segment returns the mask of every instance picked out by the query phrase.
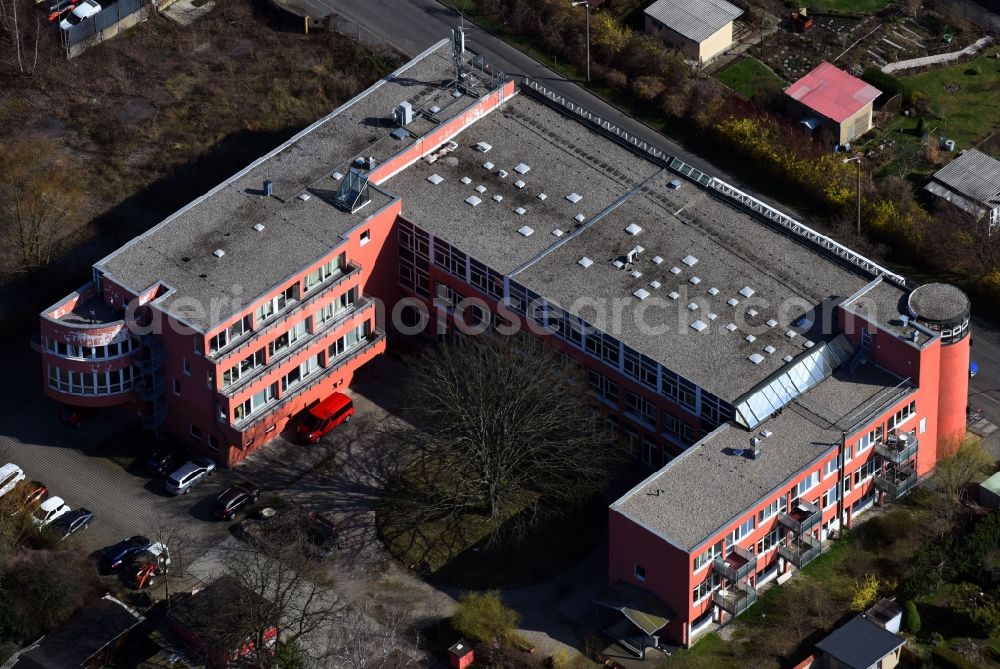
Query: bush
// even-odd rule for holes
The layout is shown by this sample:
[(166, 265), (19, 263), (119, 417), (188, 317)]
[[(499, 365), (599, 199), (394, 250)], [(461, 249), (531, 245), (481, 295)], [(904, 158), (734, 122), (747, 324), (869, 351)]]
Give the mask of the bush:
[(499, 591), (494, 590), (481, 593), (466, 593), (460, 597), (451, 621), (453, 628), (467, 638), (480, 643), (492, 642), (505, 637), (520, 623), (520, 617), (518, 613), (504, 604)]
[(936, 647), (932, 653), (934, 662), (934, 666), (940, 669), (978, 669), (978, 665), (966, 659), (946, 645), (943, 644)]
[(912, 93), (908, 85), (903, 81), (889, 74), (883, 72), (878, 68), (873, 66), (866, 69), (863, 73), (860, 78), (866, 82), (874, 86), (883, 92), (882, 100), (883, 102), (898, 94), (902, 96), (904, 103), (909, 102)]
[(903, 615), (903, 625), (905, 630), (912, 634), (918, 634), (921, 628), (921, 621), (918, 609), (913, 601), (907, 601), (904, 606)]

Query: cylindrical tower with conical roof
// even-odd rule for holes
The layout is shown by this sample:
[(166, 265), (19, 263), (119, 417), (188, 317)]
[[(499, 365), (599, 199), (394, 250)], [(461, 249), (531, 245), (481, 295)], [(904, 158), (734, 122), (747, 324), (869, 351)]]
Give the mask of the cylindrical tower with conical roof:
[(949, 284), (935, 283), (921, 286), (913, 291), (908, 298), (908, 307), (911, 316), (921, 325), (940, 334), (941, 340), (940, 367), (938, 402), (938, 458), (947, 456), (954, 452), (966, 434), (966, 412), (968, 401), (970, 346), (969, 331), (970, 311), (970, 301), (963, 291)]

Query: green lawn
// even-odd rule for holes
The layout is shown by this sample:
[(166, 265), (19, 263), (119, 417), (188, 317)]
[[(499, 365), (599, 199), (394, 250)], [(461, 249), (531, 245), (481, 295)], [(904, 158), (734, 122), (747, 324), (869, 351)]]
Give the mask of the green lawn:
[(969, 147), (970, 142), (984, 137), (1000, 126), (1000, 61), (994, 56), (999, 50), (993, 47), (971, 61), (905, 78), (906, 82), (912, 90), (926, 95), (931, 109), (941, 119), (928, 119), (928, 125), (938, 127), (937, 134), (954, 139), (960, 149)]
[(889, 0), (815, 0), (806, 4), (808, 7), (823, 10), (829, 10), (849, 12), (868, 13), (873, 13), (882, 10), (889, 4)]
[(762, 63), (756, 59), (747, 57), (736, 61), (722, 69), (717, 76), (719, 80), (745, 98), (752, 100), (760, 93), (774, 93), (783, 90), (785, 82)]

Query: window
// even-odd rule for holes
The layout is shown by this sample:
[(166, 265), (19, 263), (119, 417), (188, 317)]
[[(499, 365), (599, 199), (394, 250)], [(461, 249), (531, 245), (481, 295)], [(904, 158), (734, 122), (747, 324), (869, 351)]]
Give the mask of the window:
[(873, 476), (877, 468), (876, 464), (874, 460), (870, 460), (862, 465), (854, 474), (854, 483), (855, 487)]
[(264, 350), (261, 349), (246, 357), (235, 365), (223, 372), (223, 388), (227, 387), (250, 374), (255, 368), (263, 366), (265, 362)]
[(334, 259), (329, 261), (304, 277), (303, 282), (303, 292), (305, 293), (333, 277), (339, 277), (342, 273), (342, 269), (345, 263), (345, 254), (340, 254)]
[(655, 430), (657, 411), (655, 405), (637, 394), (626, 390), (625, 393), (625, 412), (632, 417), (654, 428)]
[(693, 589), (693, 599), (695, 605), (706, 599), (713, 591), (718, 590), (721, 585), (721, 578), (719, 574), (713, 572), (700, 584)]
[(826, 509), (835, 504), (841, 497), (841, 487), (837, 485), (832, 488), (823, 494), (821, 502), (822, 502), (822, 508)]
[(181, 385), (179, 379), (174, 378), (173, 381), (173, 391), (175, 395), (180, 396), (181, 394)]
[(247, 417), (260, 410), (268, 404), (276, 399), (277, 395), (277, 383), (273, 383), (234, 408), (234, 420), (239, 421)]
[(647, 465), (651, 467), (654, 466), (654, 456), (658, 449), (654, 440), (643, 434), (642, 439), (642, 461)]
[(209, 448), (215, 451), (219, 451), (219, 443), (218, 439), (214, 435), (210, 434), (207, 440)]
[(800, 497), (819, 483), (819, 471), (814, 471), (805, 479), (796, 485), (796, 497)]
[(634, 567), (634, 574), (636, 578), (640, 581), (645, 581), (646, 577), (646, 570), (642, 565), (636, 564)]
[(190, 376), (191, 374), (191, 370), (189, 361), (187, 357), (182, 358), (182, 370), (184, 374)]
[(292, 370), (281, 379), (282, 392), (293, 388), (312, 375), (320, 368), (319, 354), (313, 356)]
[(828, 461), (825, 465), (823, 478), (825, 479), (833, 475), (839, 470), (841, 457), (839, 455), (831, 461)]
[(853, 458), (853, 446), (847, 445), (844, 449), (845, 463), (850, 463)]
[(304, 321), (300, 321), (293, 326), (287, 331), (269, 343), (269, 357), (273, 357), (276, 354), (290, 347), (307, 334), (307, 323)]
[(881, 442), (883, 434), (883, 427), (880, 425), (866, 435), (863, 435), (859, 441), (856, 453), (859, 454), (875, 444)]
[(911, 401), (910, 403), (902, 408), (893, 415), (889, 417), (888, 424), (888, 429), (891, 430), (915, 416), (915, 401)]
[(617, 409), (619, 389), (618, 384), (601, 374), (591, 369), (587, 369), (587, 374), (589, 387), (598, 398), (605, 402), (613, 405)]
[(783, 495), (775, 500), (759, 511), (758, 516), (759, 523), (762, 523), (767, 520), (786, 510), (786, 497)]
[(366, 321), (347, 333), (329, 346), (328, 353), (327, 366), (329, 366), (331, 361), (357, 346), (359, 342), (364, 341), (368, 333), (368, 324)]
[(757, 542), (757, 554), (759, 555), (764, 553), (777, 547), (780, 541), (781, 532), (780, 528), (776, 528), (770, 532)]
[(197, 440), (201, 440), (202, 436), (201, 430), (199, 427), (192, 424), (190, 427), (190, 436)]
[(456, 304), (458, 303), (460, 296), (449, 286), (440, 282), (436, 282), (435, 287), (435, 293), (436, 295), (435, 304), (449, 312), (453, 312)]
[(133, 384), (133, 370), (132, 366), (117, 370), (112, 370), (104, 372), (82, 372), (65, 370), (50, 364), (48, 368), (48, 379), (50, 387), (61, 392), (82, 395), (99, 395), (120, 393), (130, 390)]
[(722, 554), (722, 542), (720, 541), (697, 556), (694, 561), (694, 571), (696, 572), (703, 567), (713, 561), (715, 557)]
[(623, 429), (623, 434), (627, 452), (631, 456), (636, 458), (639, 454), (639, 435), (633, 430), (625, 428), (627, 429)]
[(288, 306), (295, 301), (297, 284), (293, 284), (267, 302), (258, 307), (256, 314), (258, 325), (282, 311)]
[(209, 352), (214, 353), (223, 349), (247, 333), (251, 331), (252, 316), (247, 315), (232, 325), (211, 338), (209, 342)]
[(193, 340), (193, 349), (195, 353), (202, 354), (203, 352), (203, 340), (199, 337), (195, 337)]
[(94, 347), (71, 344), (51, 338), (46, 338), (46, 348), (49, 352), (62, 357), (87, 360), (117, 358), (139, 348), (138, 340), (131, 338), (118, 342)]
[(927, 419), (925, 418), (921, 418), (919, 422), (919, 433), (922, 434), (926, 432), (927, 423)]
[(370, 230), (366, 230), (361, 232), (360, 237), (360, 246), (366, 245), (370, 240)]
[(320, 309), (315, 313), (314, 320), (316, 329), (335, 318), (349, 309), (353, 306), (356, 300), (356, 289), (354, 287)]
[(755, 523), (755, 517), (752, 516), (732, 531), (729, 543), (727, 547), (728, 549), (732, 549), (733, 545), (751, 533), (752, 533), (756, 526)]

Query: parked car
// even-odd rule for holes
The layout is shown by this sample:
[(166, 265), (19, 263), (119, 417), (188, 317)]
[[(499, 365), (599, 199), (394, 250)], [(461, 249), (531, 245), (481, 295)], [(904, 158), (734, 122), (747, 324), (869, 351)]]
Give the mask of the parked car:
[(72, 511), (59, 496), (47, 498), (32, 514), (32, 519), (37, 526), (44, 527), (48, 525), (58, 518)]
[(296, 432), (298, 439), (307, 444), (315, 444), (325, 435), (339, 425), (350, 421), (355, 412), (352, 400), (345, 394), (336, 392), (313, 406), (306, 410), (305, 415), (298, 425)]
[(59, 414), (59, 419), (65, 424), (70, 427), (77, 428), (86, 420), (97, 413), (98, 409), (93, 407), (67, 406), (62, 407)]
[(246, 481), (232, 486), (218, 495), (215, 500), (214, 512), (218, 518), (226, 520), (233, 520), (240, 509), (250, 504), (255, 503), (259, 496), (261, 490), (256, 486)]
[(147, 460), (145, 464), (146, 471), (151, 475), (156, 476), (165, 476), (178, 467), (182, 462), (186, 461), (186, 456), (181, 449), (170, 446), (166, 446), (160, 448), (153, 452)]
[(974, 378), (978, 374), (979, 370), (978, 364), (974, 361), (970, 361), (969, 376)]
[(46, 486), (40, 482), (23, 480), (17, 484), (11, 492), (4, 499), (6, 511), (13, 515), (23, 511), (34, 511), (48, 497), (48, 490)]
[(95, 0), (85, 0), (80, 4), (65, 18), (60, 23), (60, 28), (67, 30), (80, 23), (84, 20), (93, 16), (100, 12), (102, 8), (100, 4)]
[(8, 463), (0, 467), (0, 497), (14, 489), (17, 484), (26, 478), (22, 469), (13, 463)]
[(136, 535), (105, 549), (100, 559), (99, 564), (101, 571), (107, 573), (118, 571), (127, 564), (137, 555), (148, 549), (154, 543), (148, 538), (141, 535)]
[(63, 515), (54, 521), (50, 526), (50, 530), (57, 534), (60, 541), (64, 540), (71, 536), (77, 532), (88, 528), (94, 517), (94, 513), (85, 508), (80, 508), (71, 511)]
[(187, 462), (168, 476), (165, 480), (165, 487), (168, 492), (175, 495), (186, 494), (199, 482), (213, 473), (215, 469), (215, 463), (207, 458), (196, 458)]

